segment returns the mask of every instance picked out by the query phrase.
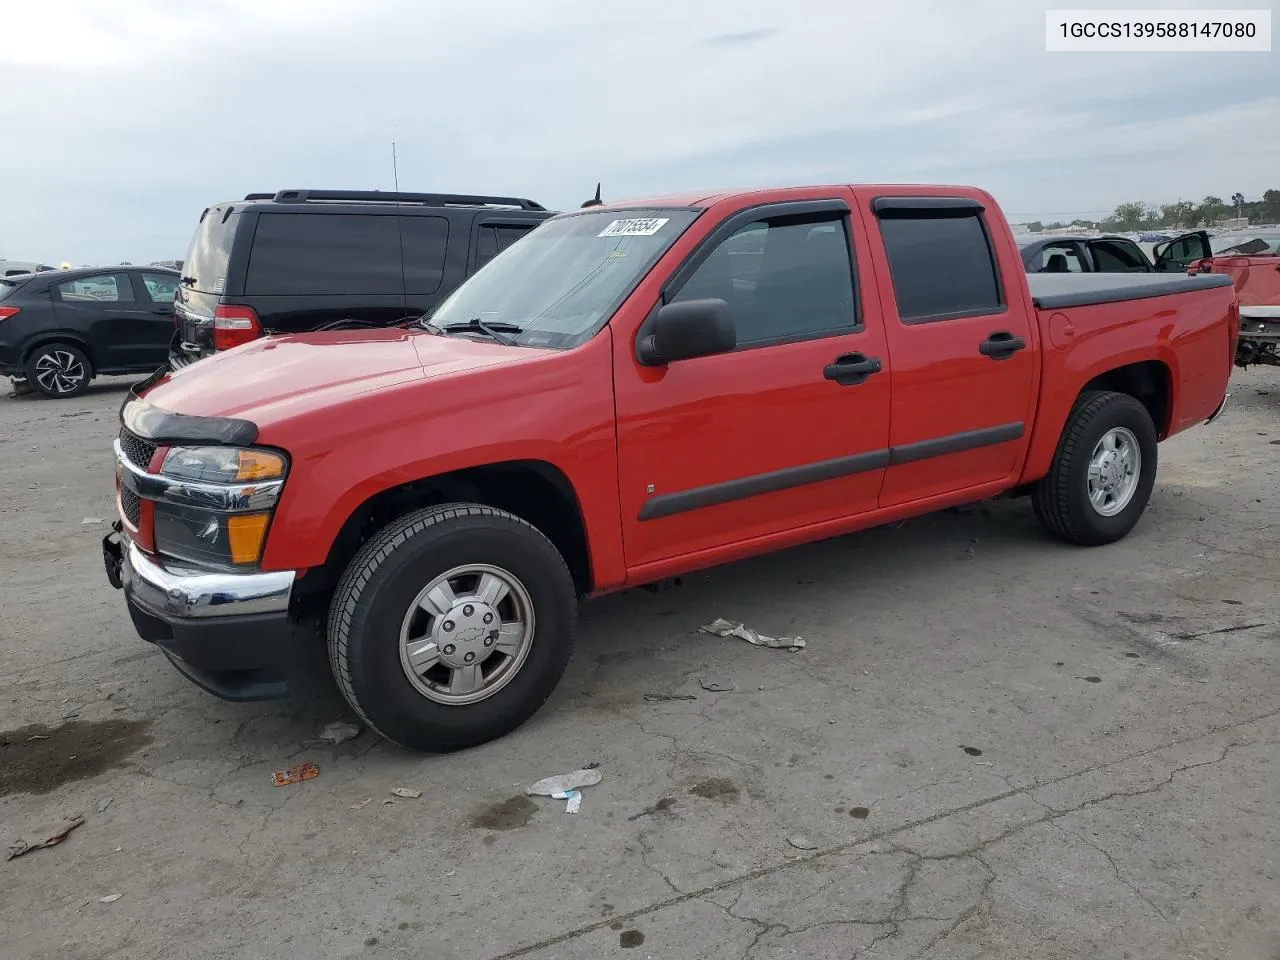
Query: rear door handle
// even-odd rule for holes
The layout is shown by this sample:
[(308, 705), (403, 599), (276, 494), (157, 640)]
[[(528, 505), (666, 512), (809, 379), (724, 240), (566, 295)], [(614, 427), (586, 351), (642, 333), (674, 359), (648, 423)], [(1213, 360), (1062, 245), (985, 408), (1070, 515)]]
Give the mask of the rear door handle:
[(152, 314), (171, 316), (174, 312), (171, 308), (157, 307), (152, 309)]
[(1027, 346), (1024, 338), (1014, 335), (1007, 331), (1000, 331), (991, 334), (988, 338), (979, 344), (979, 353), (994, 360), (1006, 359)]
[(868, 357), (861, 353), (847, 353), (839, 356), (831, 363), (824, 367), (823, 374), (825, 379), (832, 380), (841, 385), (853, 385), (860, 384), (873, 374), (880, 372), (882, 365), (879, 357)]

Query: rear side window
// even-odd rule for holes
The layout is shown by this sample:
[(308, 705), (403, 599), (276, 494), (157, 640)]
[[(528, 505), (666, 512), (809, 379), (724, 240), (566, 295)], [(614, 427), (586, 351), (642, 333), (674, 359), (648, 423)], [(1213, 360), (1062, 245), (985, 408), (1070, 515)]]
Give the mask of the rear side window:
[(400, 227), (403, 246), (404, 286), (406, 294), (431, 294), (438, 290), (442, 281), (449, 236), (449, 221), (441, 217), (422, 216), (418, 217), (400, 217)]
[(221, 294), (225, 292), (226, 278), (234, 239), (240, 216), (233, 207), (224, 207), (209, 208), (204, 214), (193, 237), (183, 264), (184, 281), (190, 288), (204, 293)]
[(130, 280), (127, 274), (105, 274), (80, 278), (63, 282), (56, 285), (60, 299), (65, 302), (75, 303), (98, 302), (134, 302), (134, 297)]
[(1090, 244), (1099, 271), (1112, 273), (1121, 272), (1148, 272), (1147, 265), (1139, 248), (1130, 244), (1113, 241), (1095, 241)]
[(18, 288), (21, 284), (12, 281), (0, 279), (0, 301), (2, 301), (12, 292)]
[(996, 313), (1004, 308), (992, 249), (979, 211), (971, 208), (921, 209), (889, 209), (878, 212), (880, 228), (888, 259), (900, 319), (906, 323), (925, 322)]
[(245, 285), (245, 295), (403, 295), (404, 287), (401, 265), (399, 218), (394, 216), (317, 213), (264, 213), (259, 216), (250, 253)]

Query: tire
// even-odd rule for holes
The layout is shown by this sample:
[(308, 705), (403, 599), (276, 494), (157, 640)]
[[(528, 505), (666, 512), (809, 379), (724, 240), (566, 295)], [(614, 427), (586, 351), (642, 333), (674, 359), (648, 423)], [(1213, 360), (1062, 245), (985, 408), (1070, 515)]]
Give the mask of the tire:
[[(416, 511), (387, 526), (360, 549), (343, 574), (331, 603), (326, 635), (331, 666), (343, 696), (364, 722), (386, 739), (417, 751), (446, 752), (470, 747), (503, 736), (533, 716), (556, 687), (570, 659), (577, 615), (576, 586), (562, 557), (546, 536), (519, 517), (488, 506), (454, 503)], [(445, 575), (474, 568), (485, 572), (473, 578), (470, 572), (447, 580), (449, 601), (425, 597), (428, 587)], [(482, 596), (482, 576), (491, 576), (510, 588), (500, 601), (488, 606)], [(425, 671), (410, 664), (410, 650), (425, 651), (427, 641), (435, 642), (435, 664)], [(455, 679), (482, 684), (480, 691), (453, 694)], [(482, 616), (491, 616), (498, 629), (481, 625)], [(440, 700), (480, 696), (471, 703)], [(476, 658), (469, 667), (460, 663), (464, 654)], [(519, 644), (522, 653), (503, 653)], [(445, 662), (448, 651), (457, 666)]]
[(31, 352), (25, 363), (26, 381), (37, 393), (46, 398), (65, 399), (77, 396), (87, 388), (93, 376), (90, 361), (81, 349), (69, 343), (55, 342), (40, 345)]
[[(1154, 484), (1158, 460), (1157, 432), (1146, 408), (1131, 395), (1097, 390), (1081, 396), (1069, 417), (1048, 475), (1033, 487), (1032, 500), (1036, 515), (1049, 532), (1065, 541), (1082, 546), (1098, 546), (1118, 541), (1131, 531), (1145, 510)], [(1107, 451), (1103, 444), (1109, 441), (1116, 447), (1109, 462), (1105, 461), (1098, 472), (1100, 479), (1091, 488), (1090, 463)], [(1108, 497), (1102, 488), (1113, 482), (1113, 496)]]

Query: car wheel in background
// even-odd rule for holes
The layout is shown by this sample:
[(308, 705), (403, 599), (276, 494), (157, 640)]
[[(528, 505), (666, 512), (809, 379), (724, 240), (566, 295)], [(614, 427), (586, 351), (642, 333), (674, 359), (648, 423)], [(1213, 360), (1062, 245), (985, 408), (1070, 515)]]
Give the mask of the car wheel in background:
[(87, 357), (79, 348), (67, 343), (50, 343), (39, 346), (28, 356), (25, 366), (28, 384), (38, 393), (48, 398), (67, 398), (77, 396), (85, 390), (92, 378), (91, 366)]

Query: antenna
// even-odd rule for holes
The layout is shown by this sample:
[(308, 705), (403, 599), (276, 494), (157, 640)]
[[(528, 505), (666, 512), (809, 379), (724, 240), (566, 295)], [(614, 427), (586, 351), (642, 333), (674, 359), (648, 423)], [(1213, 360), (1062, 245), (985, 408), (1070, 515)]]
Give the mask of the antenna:
[(587, 208), (602, 205), (601, 192), (601, 183), (598, 182), (594, 197), (582, 204), (580, 208)]
[(393, 176), (394, 188), (397, 193), (399, 192), (398, 183), (398, 172), (397, 161), (396, 142), (392, 141), (392, 156)]

